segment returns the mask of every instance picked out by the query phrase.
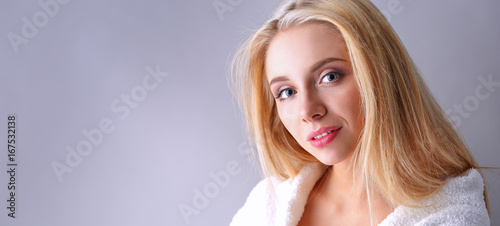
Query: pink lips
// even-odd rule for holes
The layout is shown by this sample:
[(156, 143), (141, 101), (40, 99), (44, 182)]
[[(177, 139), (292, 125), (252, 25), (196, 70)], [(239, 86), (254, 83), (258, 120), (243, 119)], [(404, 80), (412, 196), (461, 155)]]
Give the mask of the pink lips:
[(307, 137), (307, 139), (313, 147), (318, 148), (320, 148), (328, 144), (332, 141), (333, 141), (336, 136), (338, 132), (342, 127), (337, 127), (334, 126), (330, 127), (323, 127), (315, 131), (312, 131)]

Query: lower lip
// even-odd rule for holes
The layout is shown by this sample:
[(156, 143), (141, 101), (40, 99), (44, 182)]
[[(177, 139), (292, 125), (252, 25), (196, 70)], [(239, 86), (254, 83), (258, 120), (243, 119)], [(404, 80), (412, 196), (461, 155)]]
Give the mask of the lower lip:
[(316, 148), (320, 148), (328, 144), (334, 140), (334, 139), (337, 135), (340, 130), (341, 129), (339, 129), (330, 133), (325, 136), (321, 137), (320, 139), (312, 140), (309, 141), (312, 146)]

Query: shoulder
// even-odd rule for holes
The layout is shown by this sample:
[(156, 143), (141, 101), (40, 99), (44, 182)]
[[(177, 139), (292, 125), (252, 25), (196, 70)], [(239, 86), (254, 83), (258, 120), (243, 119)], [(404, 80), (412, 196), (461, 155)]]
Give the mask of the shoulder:
[[(250, 193), (243, 207), (238, 210), (231, 223), (231, 226), (250, 225), (281, 225), (281, 221), (295, 221), (289, 217), (301, 215), (309, 194), (316, 182), (324, 172), (323, 167), (319, 164), (311, 164), (306, 166), (300, 171), (298, 176), (292, 179), (281, 181), (273, 177), (265, 178), (257, 184)], [(288, 224), (284, 222), (283, 225)]]
[(253, 225), (266, 225), (266, 220), (268, 211), (265, 209), (269, 207), (267, 204), (269, 201), (269, 189), (270, 185), (269, 184), (270, 180), (275, 180), (270, 178), (266, 178), (261, 181), (253, 188), (248, 197), (243, 207), (239, 209), (235, 216), (234, 216), (230, 225), (232, 226)]
[(415, 208), (399, 207), (382, 222), (382, 225), (404, 224), (427, 225), (490, 225), (490, 221), (485, 204), (483, 192), (484, 192), (484, 182), (482, 177), (476, 169), (470, 169), (461, 176), (449, 179), (443, 188), (426, 200), (419, 204), (420, 208)]

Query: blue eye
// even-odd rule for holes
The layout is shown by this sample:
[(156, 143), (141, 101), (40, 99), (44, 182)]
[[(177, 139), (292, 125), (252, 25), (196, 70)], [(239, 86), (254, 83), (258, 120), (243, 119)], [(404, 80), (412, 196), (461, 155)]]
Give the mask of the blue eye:
[(281, 99), (281, 100), (290, 98), (292, 95), (296, 94), (296, 91), (292, 89), (288, 88), (287, 88), (280, 90), (277, 95), (276, 98), (277, 99)]
[(321, 79), (322, 84), (324, 82), (328, 83), (333, 82), (334, 82), (339, 79), (342, 75), (340, 73), (336, 72), (329, 72), (325, 74)]

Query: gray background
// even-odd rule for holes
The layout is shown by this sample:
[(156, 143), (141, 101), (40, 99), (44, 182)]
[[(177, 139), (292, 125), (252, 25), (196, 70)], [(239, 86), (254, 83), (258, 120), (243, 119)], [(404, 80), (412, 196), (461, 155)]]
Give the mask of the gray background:
[[(45, 22), (41, 4), (54, 1), (3, 1), (0, 5), (0, 121), (1, 129), (0, 169), (7, 168), (7, 115), (17, 114), (16, 220), (7, 216), (6, 201), (0, 201), (0, 225), (227, 225), (261, 175), (249, 159), (241, 114), (228, 88), (226, 78), (228, 63), (238, 44), (269, 17), (278, 1), (221, 0), (165, 1), (70, 1), (66, 4), (58, 3), (58, 10), (52, 5), (52, 14)], [(408, 49), (438, 101), (456, 123), (481, 166), (499, 166), (500, 126), (500, 47), (498, 43), (500, 32), (500, 1), (477, 1), (451, 0), (434, 1), (399, 0), (375, 0), (376, 4), (387, 16)], [(66, 164), (67, 146), (76, 150), (78, 144), (90, 143), (82, 131), (94, 131), (102, 120), (112, 123), (113, 131), (104, 135), (69, 173), (64, 173), (60, 182), (51, 166), (55, 163)], [(500, 225), (500, 172), (486, 172), (494, 225)], [(34, 16), (38, 21), (37, 33), (28, 32), (27, 43), (12, 45), (8, 37), (13, 33), (23, 37), (24, 16), (31, 24)], [(147, 67), (169, 74), (152, 90), (143, 89), (143, 80), (149, 73)], [(0, 200), (8, 200), (8, 174), (3, 170), (0, 174)], [(120, 100), (122, 95), (136, 95), (130, 107)], [(218, 13), (213, 2), (227, 5), (228, 12)], [(481, 81), (488, 78), (497, 83), (488, 89)], [(191, 215), (183, 215), (179, 209), (191, 208)], [(221, 175), (222, 181), (214, 179), (213, 175)], [(112, 109), (113, 103), (122, 110)]]

